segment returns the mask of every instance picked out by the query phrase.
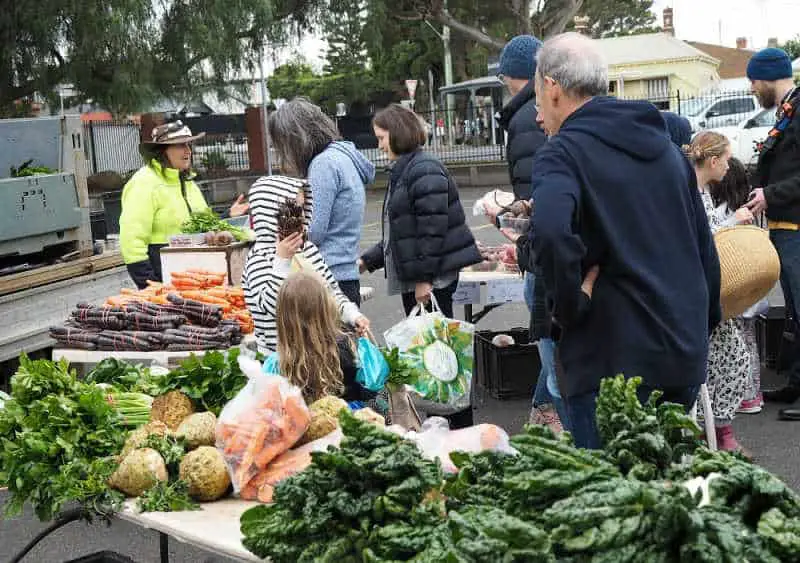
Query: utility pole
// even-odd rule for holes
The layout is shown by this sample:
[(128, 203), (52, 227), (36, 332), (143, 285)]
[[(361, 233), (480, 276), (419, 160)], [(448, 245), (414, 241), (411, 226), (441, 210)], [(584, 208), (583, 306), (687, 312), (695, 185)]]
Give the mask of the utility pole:
[(268, 175), (272, 174), (272, 167), (270, 141), (268, 126), (267, 93), (267, 88), (264, 69), (264, 62), (265, 50), (262, 44), (259, 54), (260, 77), (261, 87), (261, 102), (263, 118), (264, 137), (265, 145), (267, 172)]

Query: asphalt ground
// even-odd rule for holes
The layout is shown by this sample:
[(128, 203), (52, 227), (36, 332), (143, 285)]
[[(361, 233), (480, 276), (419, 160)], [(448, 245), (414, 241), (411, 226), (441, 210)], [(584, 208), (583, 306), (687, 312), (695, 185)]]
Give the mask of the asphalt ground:
[[(111, 550), (143, 563), (159, 562), (159, 538), (157, 533), (115, 519), (111, 525), (72, 523), (49, 536), (36, 547), (23, 561), (27, 563), (61, 563), (103, 550)], [(739, 440), (755, 457), (755, 461), (782, 478), (794, 489), (800, 491), (800, 423), (777, 421), (778, 406), (768, 404), (759, 415), (738, 415), (734, 425)], [(530, 407), (530, 398), (498, 401), (483, 393), (477, 393), (475, 417), (476, 422), (492, 422), (512, 433), (518, 432), (527, 420)], [(386, 297), (386, 286), (382, 271), (362, 277), (362, 284), (375, 288), (374, 297), (361, 307), (370, 320), (377, 336), (404, 318), (400, 297)], [(29, 511), (21, 518), (0, 520), (0, 562), (7, 561), (44, 527)], [(528, 311), (523, 303), (514, 303), (495, 309), (478, 323), (478, 329), (501, 331), (517, 327), (528, 327)], [(473, 217), (471, 207), (485, 190), (462, 189), (462, 200), (469, 223), (477, 239), (489, 245), (503, 243), (503, 237), (480, 217)], [(381, 239), (380, 221), (383, 192), (369, 192), (361, 246), (364, 250)], [(170, 560), (176, 563), (196, 563), (227, 562), (232, 560), (212, 555), (171, 539), (170, 544)], [(762, 375), (762, 385), (766, 387), (780, 384), (781, 378), (766, 370)], [(5, 501), (6, 493), (0, 492), (0, 505)], [(456, 307), (456, 316), (462, 316), (461, 307)]]

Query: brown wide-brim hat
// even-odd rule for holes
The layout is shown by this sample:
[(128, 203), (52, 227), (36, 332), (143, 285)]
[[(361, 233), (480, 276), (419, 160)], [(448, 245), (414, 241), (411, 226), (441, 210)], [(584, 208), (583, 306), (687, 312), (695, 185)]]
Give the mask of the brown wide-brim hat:
[(142, 141), (143, 145), (163, 145), (184, 144), (193, 142), (204, 137), (206, 132), (203, 132), (193, 135), (191, 129), (180, 121), (173, 122), (160, 125), (154, 128), (152, 132), (151, 139)]
[(721, 278), (720, 300), (723, 320), (734, 318), (739, 316), (766, 296), (778, 282), (780, 274), (780, 262), (779, 257), (770, 239), (767, 231), (755, 226), (743, 225), (722, 229), (716, 232), (714, 238), (719, 257)]

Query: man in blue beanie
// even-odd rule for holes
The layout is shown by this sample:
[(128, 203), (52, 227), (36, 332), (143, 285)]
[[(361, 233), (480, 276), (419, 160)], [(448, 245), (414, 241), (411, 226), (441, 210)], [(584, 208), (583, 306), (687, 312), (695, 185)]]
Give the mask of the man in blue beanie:
[[(782, 49), (768, 48), (753, 55), (747, 67), (747, 74), (753, 91), (764, 108), (777, 107), (775, 126), (761, 146), (755, 181), (756, 186), (747, 205), (754, 214), (766, 212), (771, 239), (781, 259), (781, 283), (787, 307), (791, 307), (796, 325), (800, 319), (800, 150), (800, 118), (796, 115), (800, 109), (800, 88), (795, 87), (792, 77), (792, 68), (790, 58)], [(792, 366), (786, 387), (763, 393), (766, 401), (792, 403), (800, 398), (800, 338), (794, 338)], [(780, 418), (788, 420), (800, 420), (800, 408), (791, 408), (780, 411)]]
[[(498, 76), (504, 83), (512, 96), (511, 100), (503, 107), (498, 116), (498, 123), (507, 131), (507, 156), (510, 179), (516, 200), (530, 201), (531, 197), (532, 164), (537, 150), (546, 142), (546, 135), (536, 121), (536, 104), (533, 81), (536, 69), (536, 54), (543, 43), (529, 34), (513, 37), (505, 46), (500, 56)], [(538, 348), (542, 367), (537, 381), (529, 423), (549, 425), (554, 431), (560, 431), (565, 420), (565, 412), (558, 389), (556, 379), (553, 341), (547, 337), (539, 340)], [(525, 299), (534, 319), (535, 280), (533, 270), (525, 271)], [(518, 242), (520, 265), (523, 270), (529, 268), (524, 241)], [(544, 288), (541, 282), (539, 300), (544, 302)]]

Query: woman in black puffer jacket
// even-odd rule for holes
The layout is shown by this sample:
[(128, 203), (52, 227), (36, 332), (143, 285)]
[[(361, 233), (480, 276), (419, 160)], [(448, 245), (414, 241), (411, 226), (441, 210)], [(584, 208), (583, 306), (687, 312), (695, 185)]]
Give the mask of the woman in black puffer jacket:
[(381, 241), (364, 254), (359, 262), (360, 271), (374, 271), (385, 267), (389, 295), (401, 294), (406, 314), (418, 303), (427, 303), (433, 294), (443, 314), (449, 318), (453, 318), (452, 297), (458, 283), (459, 270), (482, 260), (466, 220), (456, 185), (445, 166), (433, 155), (420, 149), (427, 138), (419, 116), (395, 103), (377, 113), (373, 120), (373, 127), (381, 149), (393, 163), (390, 179), (383, 206)]

